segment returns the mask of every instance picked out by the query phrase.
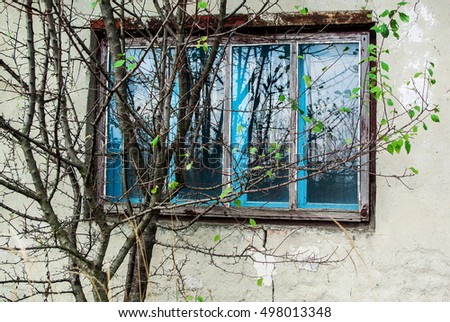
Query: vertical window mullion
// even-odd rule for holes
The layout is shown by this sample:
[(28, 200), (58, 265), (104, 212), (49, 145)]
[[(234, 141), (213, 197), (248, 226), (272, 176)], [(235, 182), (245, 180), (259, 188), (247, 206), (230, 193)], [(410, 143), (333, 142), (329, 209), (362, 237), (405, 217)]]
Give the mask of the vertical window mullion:
[[(222, 182), (224, 189), (228, 186), (232, 184), (231, 176), (233, 171), (232, 170), (232, 164), (231, 147), (232, 143), (231, 132), (231, 120), (232, 106), (231, 102), (232, 98), (231, 86), (232, 76), (232, 68), (231, 64), (232, 60), (231, 56), (232, 54), (231, 45), (225, 47), (225, 77), (224, 84), (225, 82), (224, 96), (224, 133), (223, 138), (224, 142), (223, 157), (223, 167)], [(229, 204), (225, 205), (229, 207)]]
[[(296, 98), (298, 96), (298, 111), (296, 111), (297, 120), (296, 147), (297, 156), (296, 167), (301, 168), (305, 166), (306, 159), (305, 154), (305, 140), (306, 138), (305, 123), (299, 115), (307, 112), (306, 99), (307, 94), (305, 84), (303, 80), (304, 70), (304, 66), (303, 59), (299, 57), (302, 53), (298, 50), (301, 44), (296, 42), (295, 46), (297, 51), (296, 59), (297, 67), (296, 80), (297, 84), (301, 84), (297, 88)], [(306, 187), (307, 189), (306, 179), (302, 179), (297, 182), (297, 201), (296, 206), (299, 208), (303, 208), (306, 204)], [(297, 170), (297, 178), (299, 179), (306, 176), (306, 171), (302, 170)]]
[(371, 105), (367, 81), (367, 72), (370, 67), (368, 61), (365, 59), (368, 57), (369, 33), (365, 33), (361, 35), (360, 48), (360, 61), (362, 62), (359, 67), (360, 76), (359, 78), (361, 90), (360, 107), (360, 140), (362, 148), (366, 149), (362, 154), (359, 160), (358, 178), (359, 210), (360, 214), (367, 220), (369, 218), (370, 186), (370, 170), (369, 166), (370, 160), (370, 156), (369, 149), (372, 147), (368, 145), (370, 141), (371, 123), (370, 121), (371, 117), (376, 117), (370, 115), (371, 111), (370, 105)]
[[(290, 148), (289, 159), (289, 180), (291, 181), (289, 184), (289, 209), (295, 209), (298, 203), (297, 186), (297, 171), (296, 169), (298, 160), (297, 159), (297, 146), (298, 126), (297, 115), (298, 111), (292, 107), (291, 111), (290, 128), (290, 135), (289, 144)], [(291, 104), (298, 104), (298, 46), (294, 41), (291, 45), (290, 78), (290, 92)]]

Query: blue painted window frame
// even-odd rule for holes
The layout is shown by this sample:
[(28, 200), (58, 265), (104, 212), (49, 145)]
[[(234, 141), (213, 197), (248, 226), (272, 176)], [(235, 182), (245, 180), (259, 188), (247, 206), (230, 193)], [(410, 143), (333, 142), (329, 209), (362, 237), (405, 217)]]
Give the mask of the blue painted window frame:
[[(298, 180), (297, 189), (297, 207), (300, 209), (320, 209), (343, 210), (348, 210), (355, 211), (359, 210), (359, 203), (350, 203), (346, 204), (342, 203), (320, 203), (308, 202), (307, 197), (307, 179)], [(304, 133), (305, 135), (299, 135), (297, 146), (298, 157), (300, 161), (299, 166), (303, 168), (307, 166), (306, 161), (307, 160), (305, 148), (307, 142), (306, 138), (306, 122), (303, 118), (299, 117), (297, 119), (297, 128), (298, 133)], [(309, 90), (303, 80), (302, 82), (302, 77), (307, 74), (304, 69), (305, 63), (303, 58), (299, 58), (298, 59), (298, 84), (300, 84), (299, 89), (299, 106), (303, 111), (307, 111), (307, 104), (306, 100)], [(311, 45), (340, 44), (357, 44), (360, 52), (358, 61), (362, 61), (361, 54), (361, 43), (355, 41), (351, 42), (341, 41), (330, 42), (324, 41), (315, 43), (314, 42), (306, 43)], [(301, 169), (297, 174), (297, 178), (304, 178), (308, 176), (307, 171)], [(359, 76), (358, 87), (362, 87), (361, 80), (361, 73), (359, 70), (358, 78)], [(301, 42), (297, 43), (297, 48), (305, 44)], [(358, 195), (359, 195), (360, 186), (358, 183)], [(359, 172), (357, 180), (359, 183)], [(361, 93), (361, 89), (358, 94), (359, 96)], [(360, 105), (361, 101), (357, 104)]]

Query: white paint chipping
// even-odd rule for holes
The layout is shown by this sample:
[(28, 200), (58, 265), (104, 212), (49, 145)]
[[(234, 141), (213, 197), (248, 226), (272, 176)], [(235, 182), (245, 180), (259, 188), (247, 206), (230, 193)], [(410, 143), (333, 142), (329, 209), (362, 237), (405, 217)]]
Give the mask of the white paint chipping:
[(253, 265), (256, 270), (258, 277), (263, 278), (263, 285), (268, 286), (272, 286), (273, 277), (276, 273), (275, 266), (274, 262), (277, 260), (272, 256), (263, 254), (258, 252), (255, 252), (251, 254), (254, 261)]

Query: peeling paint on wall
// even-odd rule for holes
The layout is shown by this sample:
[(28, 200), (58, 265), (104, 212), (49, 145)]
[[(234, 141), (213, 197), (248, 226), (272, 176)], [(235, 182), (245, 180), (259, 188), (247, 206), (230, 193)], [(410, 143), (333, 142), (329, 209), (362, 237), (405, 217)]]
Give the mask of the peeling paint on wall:
[(272, 286), (273, 276), (276, 274), (274, 261), (276, 261), (273, 256), (267, 255), (257, 252), (251, 254), (254, 261), (254, 265), (253, 265), (256, 270), (258, 277), (263, 278), (263, 285), (268, 286)]

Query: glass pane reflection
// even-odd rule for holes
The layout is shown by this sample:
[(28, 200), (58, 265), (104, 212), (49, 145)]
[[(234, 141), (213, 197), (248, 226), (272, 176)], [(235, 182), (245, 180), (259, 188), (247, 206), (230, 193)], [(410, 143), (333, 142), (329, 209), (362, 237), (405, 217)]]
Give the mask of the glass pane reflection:
[(355, 144), (359, 139), (358, 117), (359, 113), (359, 99), (352, 97), (352, 89), (359, 87), (359, 43), (348, 43), (346, 44), (312, 44), (299, 46), (299, 60), (300, 74), (299, 79), (305, 75), (309, 76), (311, 80), (311, 86), (302, 97), (306, 110), (307, 116), (320, 126), (319, 128), (306, 124), (309, 129), (306, 134), (307, 138), (304, 149), (308, 174), (315, 174), (307, 179), (306, 200), (309, 203), (334, 204), (357, 204), (358, 197), (357, 172), (357, 160), (349, 160), (349, 156), (355, 153)]
[[(288, 148), (287, 141), (289, 136), (290, 110), (288, 105), (289, 91), (290, 45), (256, 45), (254, 46), (237, 46), (232, 48), (232, 125), (233, 159), (243, 174), (236, 180), (245, 182), (245, 191), (261, 190), (247, 193), (247, 202), (288, 202), (289, 198), (288, 187), (285, 183), (288, 181), (288, 169), (276, 170), (288, 162)], [(245, 172), (247, 168), (251, 174)]]

